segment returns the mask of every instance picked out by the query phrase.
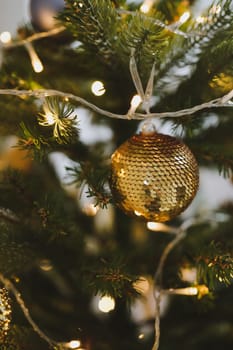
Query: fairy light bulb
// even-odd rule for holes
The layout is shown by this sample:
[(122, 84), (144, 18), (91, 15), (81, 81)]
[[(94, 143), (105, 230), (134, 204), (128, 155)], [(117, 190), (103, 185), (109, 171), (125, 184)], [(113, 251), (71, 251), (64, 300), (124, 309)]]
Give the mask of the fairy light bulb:
[(190, 17), (190, 13), (191, 12), (187, 11), (183, 13), (179, 20), (179, 24), (182, 24), (186, 22)]
[(101, 96), (105, 94), (106, 90), (104, 86), (103, 82), (100, 81), (96, 81), (92, 83), (91, 89), (92, 93), (96, 96)]
[(78, 340), (74, 340), (70, 341), (67, 345), (68, 348), (72, 349), (76, 349), (80, 348), (81, 344), (82, 343)]
[[(136, 110), (141, 103), (142, 101), (142, 99), (140, 95), (134, 95), (131, 100), (130, 104), (130, 108), (127, 114), (129, 118), (133, 115)], [(134, 214), (138, 215), (137, 213)]]
[(140, 10), (141, 12), (146, 14), (147, 13), (149, 12), (153, 5), (154, 1), (155, 0), (145, 0), (141, 6), (140, 5)]
[(198, 295), (198, 288), (196, 287), (189, 287), (185, 288), (171, 289), (165, 291), (165, 293), (170, 294), (176, 295), (193, 296)]
[(136, 109), (140, 104), (142, 101), (141, 97), (138, 95), (134, 95), (132, 99), (130, 105), (131, 103), (131, 107)]
[(98, 307), (100, 311), (104, 313), (108, 313), (113, 310), (115, 309), (115, 301), (112, 297), (108, 296), (105, 296), (101, 297), (101, 298), (98, 303)]
[(52, 125), (55, 123), (53, 114), (51, 112), (47, 111), (46, 112), (44, 116), (46, 120), (47, 124), (51, 126)]
[(174, 227), (166, 225), (167, 224), (156, 222), (147, 222), (147, 227), (150, 231), (161, 232), (174, 234), (178, 234), (179, 232), (179, 228)]
[(11, 42), (11, 33), (7, 31), (5, 31), (1, 33), (0, 36), (0, 41), (4, 44), (9, 44), (7, 43)]
[(44, 69), (43, 65), (40, 59), (31, 43), (27, 43), (26, 45), (25, 43), (25, 48), (26, 48), (30, 57), (31, 62), (33, 69), (36, 73), (39, 73), (43, 71)]

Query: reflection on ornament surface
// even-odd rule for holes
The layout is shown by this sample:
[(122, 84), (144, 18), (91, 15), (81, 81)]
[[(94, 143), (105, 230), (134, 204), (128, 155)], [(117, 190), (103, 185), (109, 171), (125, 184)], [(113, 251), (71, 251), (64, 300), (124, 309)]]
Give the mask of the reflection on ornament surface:
[(45, 31), (53, 29), (56, 24), (57, 20), (55, 18), (58, 14), (64, 7), (65, 3), (64, 0), (31, 0), (30, 5), (31, 19), (32, 23), (35, 28), (40, 30)]
[(111, 189), (116, 203), (126, 214), (139, 216), (151, 221), (162, 222), (170, 220), (180, 214), (191, 202), (197, 192), (199, 181), (199, 175), (197, 162), (188, 147), (176, 138), (154, 132), (149, 134), (141, 133), (132, 137), (124, 143), (116, 150), (112, 156), (112, 166)]

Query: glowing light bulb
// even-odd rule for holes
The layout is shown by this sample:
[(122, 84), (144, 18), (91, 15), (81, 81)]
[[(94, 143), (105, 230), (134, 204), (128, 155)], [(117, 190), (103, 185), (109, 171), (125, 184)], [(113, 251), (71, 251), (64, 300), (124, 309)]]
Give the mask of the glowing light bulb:
[(147, 222), (147, 228), (152, 231), (159, 232), (164, 232), (173, 234), (177, 234), (179, 233), (179, 229), (175, 227), (172, 227), (162, 223), (154, 222)]
[(130, 106), (131, 106), (127, 114), (128, 118), (131, 118), (132, 114), (133, 115), (137, 108), (140, 104), (142, 102), (142, 98), (138, 95), (134, 95), (132, 99), (131, 98)]
[(30, 57), (31, 62), (33, 69), (36, 73), (39, 73), (43, 71), (44, 69), (43, 65), (41, 61), (36, 52), (31, 43), (27, 43), (26, 45), (25, 43), (25, 48), (26, 48)]
[(9, 43), (11, 40), (11, 36), (10, 32), (6, 31), (5, 31), (1, 33), (0, 36), (0, 41), (5, 44)]
[(136, 216), (141, 216), (142, 215), (139, 211), (135, 210), (134, 213)]
[(140, 11), (143, 13), (148, 13), (150, 10), (153, 4), (154, 0), (145, 0), (142, 5), (141, 4)]
[(142, 101), (141, 97), (138, 95), (134, 95), (132, 99), (130, 105), (131, 103), (131, 107), (136, 109), (140, 104)]
[(42, 64), (42, 63), (39, 58), (32, 60), (32, 65), (35, 72), (38, 73), (42, 72), (44, 68)]
[(145, 336), (142, 332), (140, 335), (139, 333), (138, 339), (141, 340), (145, 338)]
[(74, 340), (70, 341), (67, 345), (68, 348), (72, 349), (76, 349), (80, 348), (81, 344), (82, 343), (78, 340)]
[(44, 116), (46, 120), (47, 125), (51, 125), (50, 126), (54, 124), (55, 123), (54, 116), (51, 112), (47, 111), (46, 112), (44, 115)]
[(187, 11), (183, 13), (179, 20), (179, 23), (182, 24), (186, 22), (190, 17), (190, 13), (191, 12)]
[(99, 301), (98, 306), (99, 310), (104, 313), (108, 313), (113, 310), (115, 309), (115, 300), (109, 296), (103, 296)]
[(103, 82), (99, 81), (94, 81), (91, 87), (91, 89), (92, 93), (96, 96), (101, 96), (105, 94), (106, 90), (104, 86)]
[(88, 216), (95, 216), (97, 213), (99, 209), (99, 207), (92, 203), (90, 203), (86, 204), (83, 208), (83, 212)]
[(198, 288), (196, 287), (190, 287), (186, 288), (170, 289), (166, 291), (165, 292), (165, 293), (170, 294), (183, 295), (190, 296), (194, 296), (198, 294)]

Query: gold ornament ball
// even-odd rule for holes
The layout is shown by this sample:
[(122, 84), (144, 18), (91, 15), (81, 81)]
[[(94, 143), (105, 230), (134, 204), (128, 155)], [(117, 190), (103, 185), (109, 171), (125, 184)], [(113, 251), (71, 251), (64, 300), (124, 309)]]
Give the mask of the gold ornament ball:
[(199, 183), (199, 175), (198, 166), (194, 156), (188, 147), (179, 140), (172, 136), (157, 133), (153, 131), (146, 133), (142, 132), (130, 138), (117, 149), (112, 156), (112, 162), (111, 189), (115, 202), (126, 214), (139, 216), (149, 221), (164, 222), (170, 220), (178, 215), (187, 208), (193, 199), (197, 191)]

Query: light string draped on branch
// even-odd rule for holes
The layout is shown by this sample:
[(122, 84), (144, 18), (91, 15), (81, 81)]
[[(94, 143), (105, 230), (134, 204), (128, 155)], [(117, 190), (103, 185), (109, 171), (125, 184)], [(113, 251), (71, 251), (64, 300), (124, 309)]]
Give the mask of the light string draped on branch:
[(29, 311), (25, 304), (23, 299), (21, 295), (17, 289), (11, 281), (0, 273), (0, 281), (4, 286), (7, 290), (13, 294), (25, 317), (36, 333), (46, 342), (54, 349), (59, 350), (64, 350), (70, 348), (69, 343), (58, 342), (48, 337), (39, 327), (34, 321), (31, 316)]
[[(165, 247), (159, 261), (154, 277), (154, 288), (155, 310), (155, 338), (152, 350), (158, 350), (160, 341), (160, 308), (161, 296), (164, 294), (169, 294), (176, 295), (174, 294), (182, 295), (186, 295), (193, 296), (198, 294), (198, 288), (203, 286), (182, 288), (180, 289), (174, 289), (162, 290), (162, 284), (163, 272), (166, 261), (170, 253), (186, 236), (188, 228), (194, 225), (196, 225), (202, 222), (204, 218), (200, 217), (201, 218), (194, 218), (188, 219), (182, 223), (180, 227), (176, 228), (163, 224), (161, 225), (159, 222), (157, 229), (154, 231), (160, 231), (161, 227), (163, 232), (171, 233), (174, 237)], [(210, 215), (209, 221), (211, 222), (213, 220)], [(207, 292), (209, 288), (205, 286)], [(155, 225), (158, 223), (154, 223)]]
[[(116, 119), (128, 119), (128, 113), (124, 114), (117, 114), (103, 109), (76, 95), (52, 89), (25, 90), (9, 89), (0, 89), (0, 95), (11, 95), (20, 97), (24, 96), (24, 97), (28, 96), (43, 99), (47, 97), (57, 96), (65, 99), (69, 99), (79, 103), (83, 106), (88, 108), (93, 111), (104, 116)], [(130, 119), (141, 120), (148, 118), (174, 118), (191, 115), (197, 112), (205, 109), (221, 107), (233, 107), (233, 88), (231, 91), (223, 96), (193, 107), (176, 111), (157, 113), (140, 113), (134, 112), (130, 117)]]

